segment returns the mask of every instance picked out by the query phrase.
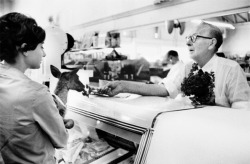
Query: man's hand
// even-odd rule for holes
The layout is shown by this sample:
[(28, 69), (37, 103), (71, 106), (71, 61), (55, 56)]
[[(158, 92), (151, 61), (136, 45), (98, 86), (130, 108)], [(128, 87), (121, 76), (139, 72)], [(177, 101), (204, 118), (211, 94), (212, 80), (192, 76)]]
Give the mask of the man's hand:
[(110, 96), (114, 96), (120, 93), (123, 93), (125, 88), (125, 82), (119, 81), (113, 81), (106, 84), (106, 85), (99, 89), (102, 91), (102, 92)]
[(74, 127), (74, 121), (71, 119), (63, 119), (64, 124), (66, 129), (70, 129)]
[(231, 106), (231, 108), (240, 109), (250, 110), (250, 102), (248, 101), (240, 101), (236, 102), (233, 102)]

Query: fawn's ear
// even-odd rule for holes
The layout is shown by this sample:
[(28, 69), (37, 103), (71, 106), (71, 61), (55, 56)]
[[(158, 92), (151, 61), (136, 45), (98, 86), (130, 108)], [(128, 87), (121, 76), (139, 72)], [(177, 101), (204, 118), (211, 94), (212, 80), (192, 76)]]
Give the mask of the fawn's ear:
[(54, 77), (56, 78), (60, 78), (61, 74), (60, 70), (56, 67), (52, 65), (50, 65), (51, 72)]

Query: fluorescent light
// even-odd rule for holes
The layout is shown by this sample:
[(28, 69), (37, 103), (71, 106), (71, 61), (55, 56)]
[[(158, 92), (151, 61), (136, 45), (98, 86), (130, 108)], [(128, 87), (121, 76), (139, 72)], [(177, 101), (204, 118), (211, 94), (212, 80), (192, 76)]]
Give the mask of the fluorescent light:
[(203, 21), (199, 19), (194, 19), (196, 20), (191, 20), (192, 24), (193, 23), (199, 24)]
[(223, 27), (231, 29), (235, 29), (235, 28), (232, 24), (221, 22), (206, 21), (202, 20), (193, 20), (190, 22), (197, 23), (205, 22), (219, 27)]
[(98, 36), (103, 38), (106, 37), (107, 34), (103, 32), (101, 32), (101, 34), (100, 32)]
[(216, 26), (223, 27), (231, 29), (235, 29), (235, 28), (232, 24), (221, 22), (214, 22), (208, 21), (204, 21), (204, 22), (212, 24)]

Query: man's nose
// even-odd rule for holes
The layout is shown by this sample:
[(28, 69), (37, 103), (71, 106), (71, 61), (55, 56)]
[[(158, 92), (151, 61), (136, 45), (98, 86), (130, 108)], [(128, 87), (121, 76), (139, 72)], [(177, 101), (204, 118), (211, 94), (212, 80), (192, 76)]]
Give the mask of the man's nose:
[(192, 44), (191, 39), (187, 39), (186, 41), (186, 45), (189, 46), (193, 45)]

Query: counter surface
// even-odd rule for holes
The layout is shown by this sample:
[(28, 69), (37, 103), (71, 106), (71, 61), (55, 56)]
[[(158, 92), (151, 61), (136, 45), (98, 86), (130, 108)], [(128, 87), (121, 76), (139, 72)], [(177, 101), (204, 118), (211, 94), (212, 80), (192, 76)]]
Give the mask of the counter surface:
[(191, 110), (187, 111), (166, 113), (161, 115), (157, 120), (153, 136), (148, 153), (147, 160), (147, 164), (160, 164), (164, 163), (173, 164), (179, 163), (192, 164), (197, 164), (199, 163), (206, 164), (225, 163), (223, 164), (250, 163), (250, 112), (247, 110), (243, 110), (214, 106), (208, 106), (198, 110)]
[(141, 96), (139, 95), (126, 93), (120, 94), (114, 97), (103, 97), (95, 95), (90, 95), (88, 99), (88, 97), (84, 96), (79, 92), (74, 91), (70, 91), (68, 97), (68, 101), (67, 106), (73, 107), (79, 110), (90, 112), (104, 117), (134, 125), (145, 128), (150, 128), (155, 117), (161, 112), (167, 111), (182, 110), (193, 109), (194, 107), (189, 103), (180, 99), (173, 99), (160, 97), (150, 96)]

